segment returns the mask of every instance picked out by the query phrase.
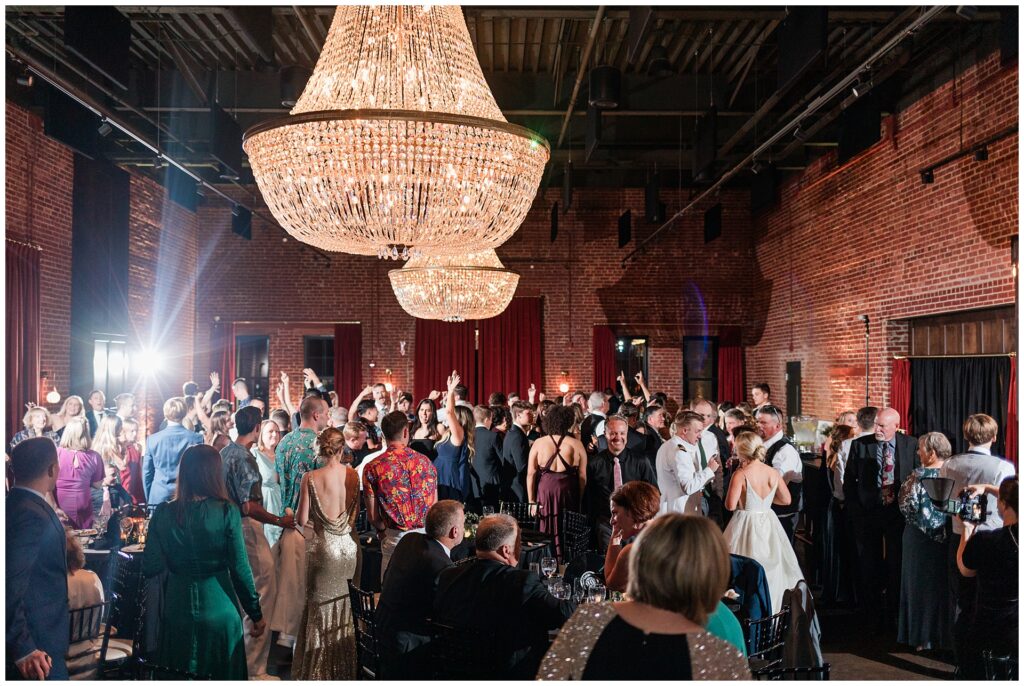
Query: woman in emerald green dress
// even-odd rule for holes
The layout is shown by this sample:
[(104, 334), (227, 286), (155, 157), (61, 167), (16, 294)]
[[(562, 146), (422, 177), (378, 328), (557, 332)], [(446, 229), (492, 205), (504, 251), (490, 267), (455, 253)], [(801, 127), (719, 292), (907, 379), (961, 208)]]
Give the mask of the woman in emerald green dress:
[(239, 510), (227, 497), (220, 454), (211, 446), (195, 445), (184, 452), (180, 462), (175, 499), (157, 508), (149, 525), (142, 572), (149, 577), (168, 570), (160, 627), (160, 636), (155, 662), (160, 666), (183, 670), (216, 680), (246, 680), (247, 672), (242, 623), (235, 602), (236, 595), (244, 611), (254, 622), (252, 636), (259, 636), (266, 628), (244, 545)]

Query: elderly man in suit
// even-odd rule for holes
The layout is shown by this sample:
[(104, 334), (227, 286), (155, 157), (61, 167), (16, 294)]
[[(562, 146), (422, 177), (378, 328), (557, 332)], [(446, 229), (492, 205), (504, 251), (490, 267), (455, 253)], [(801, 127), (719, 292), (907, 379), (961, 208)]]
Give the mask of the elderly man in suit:
[(180, 459), (185, 450), (192, 446), (203, 442), (203, 436), (183, 427), (182, 422), (188, 411), (183, 398), (175, 397), (164, 402), (163, 411), (167, 424), (166, 428), (148, 437), (146, 443), (146, 452), (143, 469), (143, 482), (147, 503), (155, 505), (170, 500), (174, 495)]
[[(880, 627), (887, 621), (892, 623), (898, 615), (899, 587), (901, 572), (902, 536), (905, 522), (898, 504), (898, 494), (903, 483), (920, 464), (916, 449), (916, 438), (898, 432), (901, 415), (892, 408), (883, 408), (875, 419), (873, 435), (853, 440), (845, 470), (844, 491), (847, 514), (855, 539), (861, 574), (860, 580), (862, 609), (869, 614), (877, 613)], [(885, 591), (886, 605), (882, 606), (882, 592)]]
[(6, 501), (6, 646), (8, 679), (49, 680), (68, 680), (65, 658), (69, 644), (69, 614), (65, 530), (45, 496), (55, 488), (59, 470), (56, 446), (50, 438), (38, 437), (25, 440), (15, 447), (11, 456), (15, 485)]
[(450, 551), (464, 539), (465, 515), (463, 504), (455, 500), (441, 500), (431, 506), (426, 516), (425, 533), (411, 532), (399, 542), (386, 573), (376, 611), (377, 629), (383, 652), (382, 677), (389, 680), (418, 679), (430, 671), (428, 648), (431, 631), (427, 621), (433, 614), (434, 585), (437, 575), (452, 564)]
[(495, 650), (492, 679), (534, 679), (542, 657), (548, 646), (548, 631), (562, 626), (576, 608), (572, 600), (557, 600), (545, 587), (536, 573), (517, 568), (521, 551), (520, 531), (516, 520), (506, 514), (487, 516), (479, 523), (475, 539), (476, 557), (467, 562), (447, 568), (439, 574), (434, 599), (434, 620), (454, 627), (479, 631), (481, 636), (494, 631), (494, 642), (480, 648)]

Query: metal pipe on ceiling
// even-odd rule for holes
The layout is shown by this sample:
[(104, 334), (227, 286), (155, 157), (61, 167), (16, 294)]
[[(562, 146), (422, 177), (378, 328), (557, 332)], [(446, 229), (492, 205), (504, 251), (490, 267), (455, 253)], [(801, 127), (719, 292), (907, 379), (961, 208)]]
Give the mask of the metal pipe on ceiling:
[(898, 45), (905, 37), (914, 33), (938, 15), (946, 10), (946, 6), (934, 6), (925, 10), (905, 28), (899, 31), (883, 45), (868, 57), (856, 68), (825, 93), (811, 102), (803, 112), (795, 117), (723, 175), (713, 184), (690, 202), (641, 242), (621, 262), (622, 268), (643, 251), (645, 246), (663, 232), (672, 227), (676, 221), (714, 192), (720, 188), (735, 175), (746, 168), (756, 158), (785, 136), (795, 130), (811, 116), (838, 95), (845, 92), (863, 72)]
[(599, 6), (593, 21), (586, 45), (582, 54), (580, 65), (560, 131), (556, 147), (560, 147), (564, 140), (568, 127), (583, 80), (586, 76), (590, 60), (606, 9), (605, 6)]

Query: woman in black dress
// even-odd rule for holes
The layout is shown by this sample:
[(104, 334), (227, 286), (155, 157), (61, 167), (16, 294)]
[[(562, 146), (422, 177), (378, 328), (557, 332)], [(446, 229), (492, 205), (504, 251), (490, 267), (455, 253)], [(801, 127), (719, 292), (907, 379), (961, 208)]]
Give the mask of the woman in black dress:
[(435, 444), (441, 437), (435, 402), (432, 398), (425, 398), (419, 402), (415, 415), (415, 419), (410, 429), (410, 448), (428, 457), (433, 461), (436, 457)]
[(612, 680), (745, 680), (751, 677), (746, 659), (734, 646), (705, 632), (704, 625), (728, 586), (730, 571), (729, 551), (717, 525), (703, 517), (669, 514), (654, 519), (638, 537), (629, 562), (628, 602), (583, 604), (564, 626), (543, 660), (537, 679), (548, 680), (593, 679)]

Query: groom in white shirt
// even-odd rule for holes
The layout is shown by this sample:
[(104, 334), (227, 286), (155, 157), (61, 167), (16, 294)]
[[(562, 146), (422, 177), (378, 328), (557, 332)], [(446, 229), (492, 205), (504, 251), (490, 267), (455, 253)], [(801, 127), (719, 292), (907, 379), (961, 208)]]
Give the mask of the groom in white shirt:
[(719, 466), (718, 456), (703, 457), (699, 447), (703, 425), (702, 416), (696, 412), (688, 411), (677, 414), (672, 425), (673, 436), (662, 445), (657, 454), (656, 465), (658, 485), (661, 495), (659, 514), (670, 512), (697, 515), (707, 514), (706, 494), (710, 492), (711, 483)]

